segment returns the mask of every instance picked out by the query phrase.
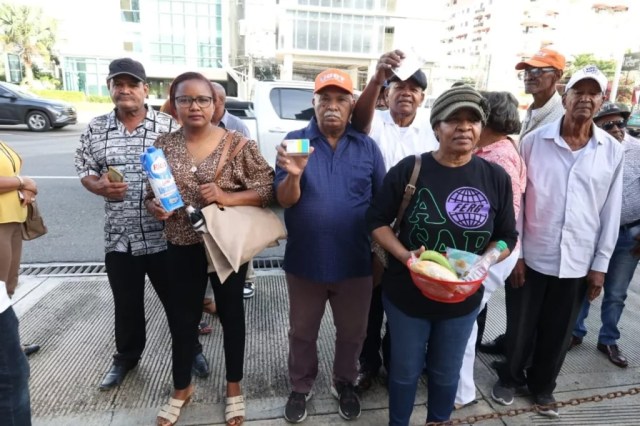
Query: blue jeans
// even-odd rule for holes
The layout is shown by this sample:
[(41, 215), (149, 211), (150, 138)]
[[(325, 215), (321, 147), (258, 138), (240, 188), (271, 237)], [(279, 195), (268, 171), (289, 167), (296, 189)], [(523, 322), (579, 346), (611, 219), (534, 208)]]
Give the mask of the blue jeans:
[(18, 319), (11, 307), (0, 314), (0, 423), (4, 426), (31, 426), (31, 420), (30, 397), (28, 383), (30, 370), (28, 362), (22, 350), (18, 330)]
[[(620, 229), (619, 236), (609, 264), (608, 271), (605, 277), (604, 286), (604, 296), (601, 308), (601, 319), (602, 325), (599, 335), (598, 342), (607, 345), (614, 345), (621, 336), (617, 326), (624, 308), (628, 288), (640, 259), (632, 255), (631, 251), (637, 242), (632, 236), (632, 230), (623, 225)], [(586, 297), (572, 333), (578, 337), (583, 337), (588, 333), (584, 321), (589, 314), (590, 303)]]
[(427, 422), (449, 420), (454, 404), (465, 348), (478, 312), (478, 308), (464, 316), (440, 320), (432, 320), (407, 316), (399, 309), (383, 294), (383, 303), (391, 333), (391, 358), (388, 384), (389, 394), (389, 426), (408, 426), (414, 404), (418, 381), (425, 364), (425, 346), (427, 347), (426, 362), (426, 370), (428, 377), (428, 407)]

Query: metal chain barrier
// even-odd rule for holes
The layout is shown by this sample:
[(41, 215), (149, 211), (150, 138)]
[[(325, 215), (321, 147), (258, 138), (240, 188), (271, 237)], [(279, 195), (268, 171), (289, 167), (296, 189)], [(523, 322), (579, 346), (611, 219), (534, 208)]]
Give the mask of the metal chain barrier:
[(488, 414), (472, 415), (462, 419), (453, 419), (441, 422), (427, 422), (425, 426), (443, 426), (466, 425), (473, 425), (486, 420), (497, 419), (505, 417), (515, 417), (526, 413), (537, 412), (543, 408), (561, 408), (569, 406), (577, 406), (584, 403), (593, 402), (600, 402), (606, 400), (610, 400), (621, 397), (640, 394), (640, 388), (634, 387), (624, 391), (617, 391), (611, 392), (601, 395), (596, 395), (585, 397), (575, 398), (565, 401), (558, 401), (547, 406), (540, 406), (536, 405), (526, 408), (513, 409), (502, 412), (493, 412)]

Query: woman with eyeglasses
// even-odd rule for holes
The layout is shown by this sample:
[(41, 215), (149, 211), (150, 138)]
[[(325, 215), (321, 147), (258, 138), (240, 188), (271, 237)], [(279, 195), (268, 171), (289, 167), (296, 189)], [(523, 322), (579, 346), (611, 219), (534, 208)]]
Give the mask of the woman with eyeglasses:
[[(169, 404), (162, 407), (157, 419), (157, 425), (176, 425), (182, 407), (189, 401), (195, 389), (191, 383), (191, 367), (197, 330), (208, 278), (212, 283), (223, 333), (227, 385), (225, 417), (226, 424), (236, 426), (244, 423), (245, 407), (240, 385), (243, 375), (245, 340), (245, 324), (243, 298), (244, 279), (248, 264), (243, 265), (222, 284), (215, 272), (207, 274), (207, 258), (201, 236), (194, 231), (184, 208), (169, 213), (164, 210), (148, 190), (146, 207), (158, 220), (164, 220), (172, 278), (174, 303), (169, 319), (173, 343), (173, 374), (175, 390)], [(170, 100), (182, 125), (180, 130), (157, 138), (155, 146), (163, 150), (185, 205), (201, 208), (214, 203), (226, 206), (249, 205), (266, 207), (272, 201), (274, 172), (260, 153), (256, 141), (248, 141), (231, 160), (227, 161), (226, 153), (232, 153), (246, 140), (242, 134), (217, 127), (212, 122), (216, 92), (210, 81), (200, 73), (186, 72), (175, 79), (170, 90)], [(216, 180), (218, 164), (225, 162)]]

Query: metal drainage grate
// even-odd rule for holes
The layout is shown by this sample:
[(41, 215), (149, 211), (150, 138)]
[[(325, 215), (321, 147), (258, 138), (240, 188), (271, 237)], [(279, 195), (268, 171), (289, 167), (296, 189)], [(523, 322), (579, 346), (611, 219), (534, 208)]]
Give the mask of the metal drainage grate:
[[(106, 275), (106, 271), (104, 263), (53, 263), (49, 264), (35, 264), (21, 265), (20, 271), (20, 275), (27, 276), (49, 277), (86, 276), (101, 276)], [(254, 258), (253, 263), (254, 269), (265, 270), (282, 269), (283, 258)]]
[(51, 264), (37, 264), (21, 265), (20, 271), (20, 275), (28, 276), (49, 277), (83, 276), (107, 275), (106, 274), (104, 263), (53, 263)]
[(283, 262), (283, 257), (278, 257), (274, 258), (253, 258), (253, 265), (254, 269), (265, 270), (281, 269)]

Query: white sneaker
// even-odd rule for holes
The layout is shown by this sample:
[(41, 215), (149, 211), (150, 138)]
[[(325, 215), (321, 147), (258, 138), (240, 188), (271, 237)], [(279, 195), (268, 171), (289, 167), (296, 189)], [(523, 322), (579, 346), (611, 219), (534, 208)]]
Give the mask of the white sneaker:
[(253, 286), (253, 283), (249, 282), (245, 282), (244, 284), (243, 295), (244, 299), (248, 299), (253, 297), (255, 294), (255, 290)]

